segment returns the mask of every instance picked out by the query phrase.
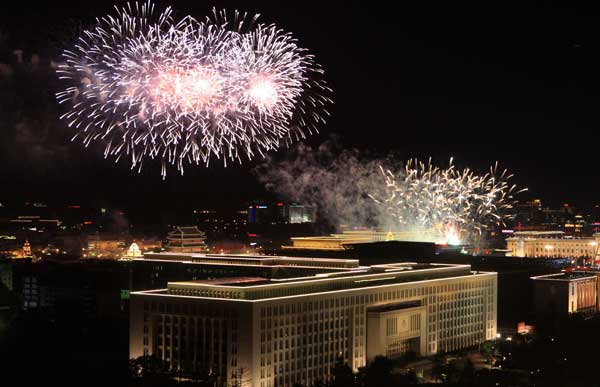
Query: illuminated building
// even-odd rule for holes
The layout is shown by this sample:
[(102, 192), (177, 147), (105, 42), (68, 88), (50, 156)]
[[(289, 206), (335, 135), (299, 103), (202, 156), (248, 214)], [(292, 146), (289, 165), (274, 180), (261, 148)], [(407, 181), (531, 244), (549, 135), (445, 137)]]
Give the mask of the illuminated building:
[(329, 250), (344, 250), (346, 245), (360, 243), (390, 241), (423, 242), (430, 242), (435, 241), (437, 235), (433, 232), (401, 232), (366, 230), (353, 230), (345, 231), (340, 234), (332, 234), (328, 236), (292, 237), (292, 246), (282, 246), (283, 249)]
[(235, 240), (242, 238), (246, 235), (246, 230), (248, 211), (244, 209), (240, 211), (218, 211), (217, 210), (194, 210), (195, 218), (201, 229), (205, 232), (208, 239), (212, 241)]
[(30, 244), (28, 240), (26, 240), (23, 246), (23, 257), (26, 258), (30, 258), (32, 257), (32, 253)]
[(162, 247), (162, 241), (158, 239), (144, 238), (142, 240), (138, 240), (136, 243), (141, 250), (145, 251), (160, 250)]
[(537, 199), (523, 204), (516, 204), (514, 210), (514, 218), (511, 223), (514, 225), (514, 231), (547, 231), (552, 230), (559, 231), (563, 231), (565, 235), (576, 236), (585, 235), (593, 231), (594, 227), (593, 216), (567, 203), (558, 208), (554, 208), (542, 207), (541, 200)]
[(119, 259), (125, 250), (125, 242), (122, 240), (114, 238), (109, 238), (97, 232), (91, 235), (88, 235), (87, 239), (88, 241), (87, 248), (84, 252), (84, 258), (108, 258)]
[(311, 223), (315, 222), (316, 216), (316, 211), (315, 207), (297, 204), (290, 204), (286, 206), (287, 210), (286, 218), (288, 222), (293, 224), (300, 223)]
[(272, 204), (258, 202), (248, 206), (248, 222), (251, 224), (291, 224), (314, 223), (316, 219), (316, 207), (305, 205), (297, 203), (287, 203), (279, 202)]
[[(497, 327), (497, 273), (473, 272), (469, 265), (400, 263), (359, 267), (356, 260), (274, 257), (196, 255), (168, 258), (196, 261), (196, 265), (222, 265), (233, 269), (248, 266), (275, 269), (279, 272), (288, 268), (296, 270), (295, 275), (278, 278), (243, 276), (205, 280), (170, 282), (162, 289), (131, 292), (130, 358), (151, 354), (165, 360), (171, 368), (216, 376), (218, 386), (241, 385), (247, 387), (290, 387), (296, 383), (310, 385), (320, 381), (329, 381), (337, 359), (341, 358), (356, 372), (379, 354), (394, 358), (411, 351), (424, 356), (469, 348), (496, 337)], [(152, 258), (157, 264), (161, 254), (154, 254)], [(315, 274), (315, 268), (328, 271)]]
[(532, 277), (534, 284), (534, 297), (536, 310), (539, 316), (549, 315), (558, 316), (576, 313), (594, 313), (599, 310), (598, 289), (598, 275), (594, 273), (582, 272), (569, 272)]
[(144, 256), (143, 255), (137, 243), (133, 242), (122, 257), (121, 256), (121, 260), (131, 260), (135, 258), (139, 258)]
[(166, 249), (171, 252), (177, 252), (181, 253), (188, 252), (204, 252), (207, 250), (207, 246), (205, 242), (206, 238), (205, 233), (201, 231), (195, 226), (189, 227), (177, 227), (172, 231), (168, 233), (168, 243)]
[(9, 252), (9, 257), (17, 259), (26, 259), (31, 260), (35, 262), (36, 261), (36, 257), (34, 256), (32, 252), (31, 245), (28, 240), (24, 240), (26, 241), (21, 246), (17, 245), (13, 251)]
[(560, 231), (524, 231), (522, 232), (515, 232), (512, 237), (506, 238), (507, 248), (510, 252), (507, 255), (518, 257), (547, 258), (576, 258), (580, 257), (593, 258), (597, 256), (599, 240), (599, 233), (592, 237), (565, 237), (564, 233)]

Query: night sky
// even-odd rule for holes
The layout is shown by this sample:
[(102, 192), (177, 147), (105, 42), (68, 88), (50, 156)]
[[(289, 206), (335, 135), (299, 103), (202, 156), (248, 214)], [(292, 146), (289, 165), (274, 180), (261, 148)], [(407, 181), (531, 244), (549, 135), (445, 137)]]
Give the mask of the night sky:
[[(563, 6), (536, 6), (515, 2), (482, 2), (478, 5), (457, 6), (457, 2), (403, 2), (392, 9), (386, 2), (285, 1), (273, 4), (261, 1), (168, 1), (182, 16), (187, 13), (200, 18), (213, 6), (261, 13), (263, 22), (274, 22), (297, 37), (325, 68), (326, 78), (335, 91), (331, 120), (309, 142), (316, 145), (334, 136), (339, 144), (382, 155), (392, 151), (403, 158), (431, 156), (442, 163), (453, 155), (458, 165), (481, 169), (498, 160), (515, 174), (515, 183), (529, 187), (532, 195), (552, 204), (567, 202), (585, 206), (594, 204), (600, 184), (597, 171), (599, 155), (599, 59), (600, 42), (594, 9), (574, 8), (565, 1)], [(264, 196), (263, 189), (250, 172), (257, 162), (225, 168), (216, 163), (209, 169), (187, 167), (184, 178), (172, 173), (162, 182), (157, 165), (149, 165), (141, 175), (129, 170), (126, 161), (117, 165), (101, 157), (101, 145), (83, 152), (79, 143), (69, 143), (69, 131), (36, 126), (35, 109), (26, 115), (29, 125), (14, 127), (4, 119), (0, 143), (0, 171), (2, 178), (0, 200), (93, 201), (137, 209), (185, 206), (206, 207), (239, 206), (246, 200)], [(0, 31), (9, 34), (3, 48), (20, 48), (50, 56), (54, 46), (48, 42), (79, 20), (85, 24), (110, 10), (111, 2), (67, 2), (58, 0), (39, 5), (21, 1), (0, 16)], [(34, 80), (25, 90), (1, 89), (3, 101), (22, 98), (34, 104), (44, 100), (48, 107), (42, 122), (52, 116), (51, 86)]]

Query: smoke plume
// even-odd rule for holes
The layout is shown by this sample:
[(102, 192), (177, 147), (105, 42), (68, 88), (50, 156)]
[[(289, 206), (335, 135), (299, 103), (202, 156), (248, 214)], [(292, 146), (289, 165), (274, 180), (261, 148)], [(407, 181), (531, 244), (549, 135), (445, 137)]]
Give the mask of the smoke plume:
[(351, 227), (362, 227), (385, 228), (389, 217), (382, 213), (382, 209), (368, 195), (380, 191), (384, 181), (379, 169), (379, 165), (390, 165), (390, 159), (368, 159), (356, 150), (340, 150), (331, 140), (316, 147), (300, 144), (286, 153), (283, 159), (277, 161), (271, 158), (256, 168), (255, 172), (259, 179), (268, 189), (289, 200), (311, 205), (317, 208), (319, 219), (337, 230), (342, 226)]

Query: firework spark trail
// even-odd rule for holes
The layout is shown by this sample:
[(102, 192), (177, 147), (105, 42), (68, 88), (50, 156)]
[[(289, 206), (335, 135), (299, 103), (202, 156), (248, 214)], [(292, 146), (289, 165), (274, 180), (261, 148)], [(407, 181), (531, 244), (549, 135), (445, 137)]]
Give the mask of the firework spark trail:
[(171, 7), (157, 13), (152, 2), (129, 4), (110, 15), (97, 19), (94, 28), (83, 32), (73, 49), (63, 51), (65, 62), (57, 69), (60, 78), (69, 85), (57, 95), (58, 101), (69, 105), (69, 110), (61, 117), (77, 131), (73, 139), (79, 138), (86, 147), (98, 140), (105, 144), (105, 157), (111, 157), (118, 161), (123, 155), (130, 158), (132, 168), (141, 169), (145, 157), (162, 159), (162, 173), (164, 178), (167, 164), (174, 165), (182, 174), (185, 165), (208, 165), (212, 158), (241, 162), (242, 157), (252, 158), (302, 138), (316, 131), (328, 114), (326, 108), (331, 102), (328, 96), (331, 92), (322, 79), (322, 71), (311, 55), (289, 34), (272, 25), (256, 24), (256, 16), (235, 14), (233, 23), (227, 20), (225, 12), (216, 12), (202, 22), (188, 16), (178, 21), (174, 20)]
[(408, 161), (403, 169), (395, 173), (380, 166), (380, 172), (384, 179), (384, 185), (379, 193), (370, 193), (369, 196), (381, 207), (382, 211), (395, 219), (396, 227), (400, 230), (433, 230), (457, 243), (459, 237), (467, 239), (480, 234), (491, 225), (502, 225), (509, 211), (515, 203), (514, 195), (527, 189), (517, 190), (515, 185), (508, 183), (511, 177), (506, 170), (499, 173), (497, 164), (491, 167), (489, 172), (479, 176), (469, 169), (459, 170), (452, 164), (452, 160), (447, 168), (443, 169), (432, 164), (431, 159), (426, 163), (415, 159)]

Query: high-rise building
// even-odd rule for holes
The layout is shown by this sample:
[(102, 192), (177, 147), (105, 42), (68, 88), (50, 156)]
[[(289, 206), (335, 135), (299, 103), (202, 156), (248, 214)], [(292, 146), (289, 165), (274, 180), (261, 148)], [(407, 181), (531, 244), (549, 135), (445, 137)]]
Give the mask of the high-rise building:
[(251, 204), (248, 209), (248, 223), (253, 224), (291, 224), (314, 223), (316, 219), (316, 208), (312, 206), (296, 203), (289, 203), (277, 202), (272, 204), (261, 202), (256, 202)]
[(287, 214), (286, 218), (288, 222), (293, 224), (300, 223), (311, 223), (315, 222), (316, 218), (316, 208), (311, 206), (304, 205), (292, 203), (292, 204), (287, 205)]
[(176, 227), (173, 231), (169, 232), (167, 237), (168, 243), (166, 249), (171, 252), (185, 253), (204, 252), (207, 250), (207, 246), (205, 242), (206, 236), (204, 232), (200, 230), (195, 226), (191, 226), (189, 227)]
[[(230, 268), (250, 266), (276, 266), (280, 272), (287, 268), (304, 271), (292, 276), (277, 278), (249, 276), (190, 281), (170, 282), (162, 289), (131, 292), (130, 358), (153, 354), (166, 361), (172, 368), (197, 373), (212, 375), (219, 386), (240, 385), (246, 387), (290, 387), (296, 383), (307, 385), (330, 380), (336, 361), (341, 357), (355, 372), (378, 355), (397, 357), (412, 351), (425, 356), (473, 347), (486, 340), (495, 338), (497, 327), (497, 273), (475, 272), (467, 265), (399, 263), (366, 267), (353, 260), (271, 257), (219, 256), (220, 262)], [(217, 256), (205, 257), (198, 254), (191, 257), (199, 265), (216, 263)], [(316, 275), (313, 269), (329, 269)]]

